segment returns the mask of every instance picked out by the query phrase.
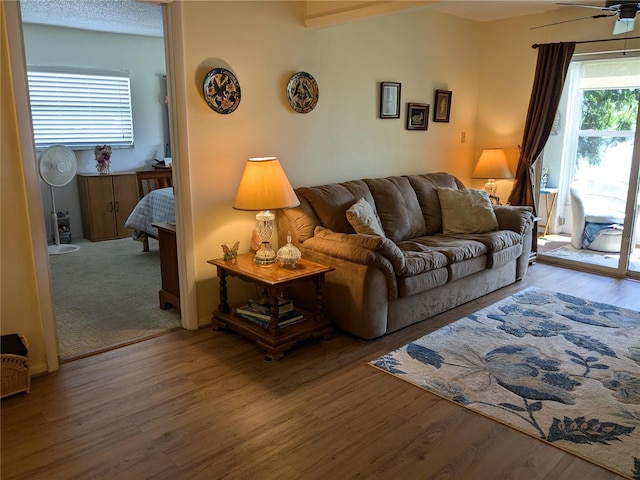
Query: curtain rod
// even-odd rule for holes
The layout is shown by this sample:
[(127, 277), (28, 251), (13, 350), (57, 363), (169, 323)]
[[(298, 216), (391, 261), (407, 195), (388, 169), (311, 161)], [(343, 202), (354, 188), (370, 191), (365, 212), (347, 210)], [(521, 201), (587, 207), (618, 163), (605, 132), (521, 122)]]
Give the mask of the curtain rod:
[[(597, 40), (577, 41), (574, 43), (579, 44), (594, 43), (599, 42), (620, 41), (639, 39), (640, 39), (640, 36), (635, 36), (633, 37), (617, 38), (605, 39)], [(532, 48), (536, 49), (543, 44), (534, 44), (533, 43)]]

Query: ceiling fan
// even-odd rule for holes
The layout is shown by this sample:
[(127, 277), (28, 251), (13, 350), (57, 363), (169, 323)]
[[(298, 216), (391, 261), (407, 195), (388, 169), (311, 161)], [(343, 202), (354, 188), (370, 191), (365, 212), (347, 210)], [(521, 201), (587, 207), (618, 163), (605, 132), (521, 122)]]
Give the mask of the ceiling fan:
[(604, 13), (596, 15), (576, 19), (567, 21), (554, 23), (534, 28), (538, 28), (590, 18), (617, 17), (612, 33), (615, 35), (629, 32), (633, 30), (635, 21), (636, 15), (640, 9), (640, 2), (636, 1), (607, 0), (604, 6), (591, 5), (575, 3), (567, 3), (559, 2), (555, 4), (559, 5), (586, 8), (597, 9)]

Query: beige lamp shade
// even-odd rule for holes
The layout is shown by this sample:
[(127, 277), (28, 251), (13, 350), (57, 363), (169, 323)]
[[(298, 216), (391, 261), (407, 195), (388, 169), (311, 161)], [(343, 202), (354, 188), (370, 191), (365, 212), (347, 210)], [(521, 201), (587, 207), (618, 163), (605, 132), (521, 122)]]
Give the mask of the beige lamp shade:
[(254, 211), (273, 210), (298, 206), (300, 203), (278, 159), (274, 157), (263, 157), (259, 158), (251, 158), (247, 161), (233, 205), (233, 209)]
[(506, 179), (513, 178), (513, 175), (508, 165), (506, 155), (502, 148), (489, 148), (483, 150), (471, 176), (472, 178), (487, 179)]

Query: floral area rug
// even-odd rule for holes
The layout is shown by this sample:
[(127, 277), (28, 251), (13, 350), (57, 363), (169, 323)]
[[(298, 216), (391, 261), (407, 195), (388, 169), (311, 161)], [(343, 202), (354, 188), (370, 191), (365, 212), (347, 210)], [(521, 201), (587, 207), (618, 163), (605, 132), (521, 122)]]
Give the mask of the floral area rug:
[(640, 312), (531, 287), (406, 345), (371, 362), (376, 367), (438, 395), (629, 478), (640, 480)]

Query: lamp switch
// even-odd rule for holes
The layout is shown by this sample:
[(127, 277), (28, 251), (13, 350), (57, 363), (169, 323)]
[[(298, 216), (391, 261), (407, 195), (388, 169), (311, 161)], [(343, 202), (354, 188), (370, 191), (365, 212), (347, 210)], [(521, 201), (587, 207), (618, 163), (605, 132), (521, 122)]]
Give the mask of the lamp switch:
[(461, 144), (464, 144), (466, 140), (466, 132), (461, 132), (461, 138), (460, 136)]

